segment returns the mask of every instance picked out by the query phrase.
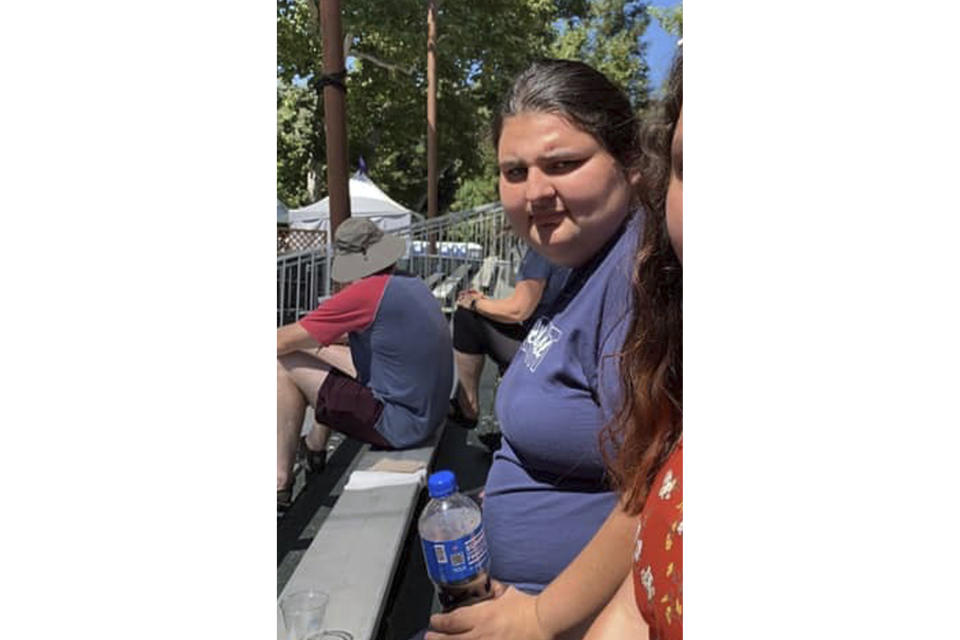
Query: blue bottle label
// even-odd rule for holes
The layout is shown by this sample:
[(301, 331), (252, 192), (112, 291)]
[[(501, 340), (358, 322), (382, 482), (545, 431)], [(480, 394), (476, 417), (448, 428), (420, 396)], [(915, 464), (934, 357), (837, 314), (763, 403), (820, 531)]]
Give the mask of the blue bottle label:
[(454, 540), (442, 541), (421, 540), (424, 555), (430, 577), (436, 584), (448, 584), (470, 579), (486, 568), (488, 563), (488, 551), (482, 524), (471, 533)]

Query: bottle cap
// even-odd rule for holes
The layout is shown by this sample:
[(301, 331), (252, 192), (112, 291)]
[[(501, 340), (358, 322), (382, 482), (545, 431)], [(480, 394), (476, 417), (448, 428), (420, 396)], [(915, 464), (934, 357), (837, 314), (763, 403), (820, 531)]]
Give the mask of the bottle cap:
[(442, 470), (431, 474), (428, 480), (428, 487), (430, 498), (440, 498), (448, 496), (456, 491), (456, 482), (454, 473), (449, 470)]

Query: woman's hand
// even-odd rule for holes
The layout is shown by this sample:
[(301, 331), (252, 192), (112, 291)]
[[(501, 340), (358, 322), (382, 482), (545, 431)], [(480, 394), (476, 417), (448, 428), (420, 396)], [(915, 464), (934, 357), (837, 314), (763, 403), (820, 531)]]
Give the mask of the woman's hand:
[(470, 309), (471, 305), (474, 300), (484, 299), (487, 296), (476, 290), (470, 289), (459, 292), (457, 299), (457, 305), (465, 308)]
[(548, 640), (550, 636), (540, 626), (536, 611), (536, 596), (524, 594), (512, 586), (506, 588), (500, 583), (493, 581), (493, 599), (457, 609), (449, 613), (432, 615), (430, 621), (430, 631), (424, 636), (424, 640), (444, 640), (455, 637), (459, 640), (502, 639), (537, 640)]

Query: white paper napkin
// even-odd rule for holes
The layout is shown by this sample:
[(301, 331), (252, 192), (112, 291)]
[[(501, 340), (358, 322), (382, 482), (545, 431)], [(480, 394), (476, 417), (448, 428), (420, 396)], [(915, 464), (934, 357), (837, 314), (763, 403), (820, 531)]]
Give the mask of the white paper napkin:
[(425, 468), (414, 472), (365, 471), (361, 470), (352, 472), (344, 490), (361, 490), (387, 486), (393, 486), (414, 483), (423, 485), (426, 474)]

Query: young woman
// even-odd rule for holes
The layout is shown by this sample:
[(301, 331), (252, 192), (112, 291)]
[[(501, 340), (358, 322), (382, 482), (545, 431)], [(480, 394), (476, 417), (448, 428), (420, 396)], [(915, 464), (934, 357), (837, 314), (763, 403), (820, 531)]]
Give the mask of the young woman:
[(588, 638), (641, 637), (647, 627), (651, 639), (681, 639), (683, 582), (682, 426), (682, 55), (674, 62), (660, 113), (650, 122), (643, 137), (644, 157), (642, 190), (649, 213), (642, 244), (638, 253), (634, 290), (636, 305), (621, 364), (625, 402), (620, 418), (607, 433), (618, 446), (618, 454), (610, 468), (626, 511), (640, 514), (632, 557), (634, 565), (631, 573), (591, 629)]
[(428, 639), (468, 633), (469, 637), (548, 637), (588, 621), (611, 598), (631, 567), (626, 550), (631, 544), (637, 521), (617, 508), (617, 497), (607, 484), (598, 436), (602, 427), (613, 419), (621, 403), (617, 355), (622, 347), (632, 309), (630, 275), (642, 222), (635, 193), (639, 126), (626, 95), (595, 69), (575, 61), (546, 60), (535, 63), (517, 77), (495, 120), (493, 130), (500, 173), (500, 197), (514, 230), (551, 263), (572, 268), (563, 289), (547, 310), (536, 320), (503, 378), (495, 401), (504, 441), (494, 457), (485, 488), (483, 514), (494, 579), (511, 586), (496, 585), (497, 598), (433, 618)]
[[(648, 214), (636, 263), (632, 303), (633, 310), (620, 361), (624, 402), (613, 428), (604, 433), (617, 452), (611, 471), (622, 498), (602, 527), (574, 561), (538, 596), (528, 596), (497, 584), (495, 600), (434, 617), (430, 623), (443, 634), (428, 634), (426, 638), (534, 638), (579, 637), (598, 611), (603, 610), (590, 629), (588, 638), (682, 638), (682, 230), (682, 58), (677, 58), (659, 119), (645, 129), (636, 190)], [(575, 515), (553, 525), (559, 536), (577, 519)], [(639, 526), (636, 514), (643, 505)], [(631, 532), (623, 537), (625, 524)]]

